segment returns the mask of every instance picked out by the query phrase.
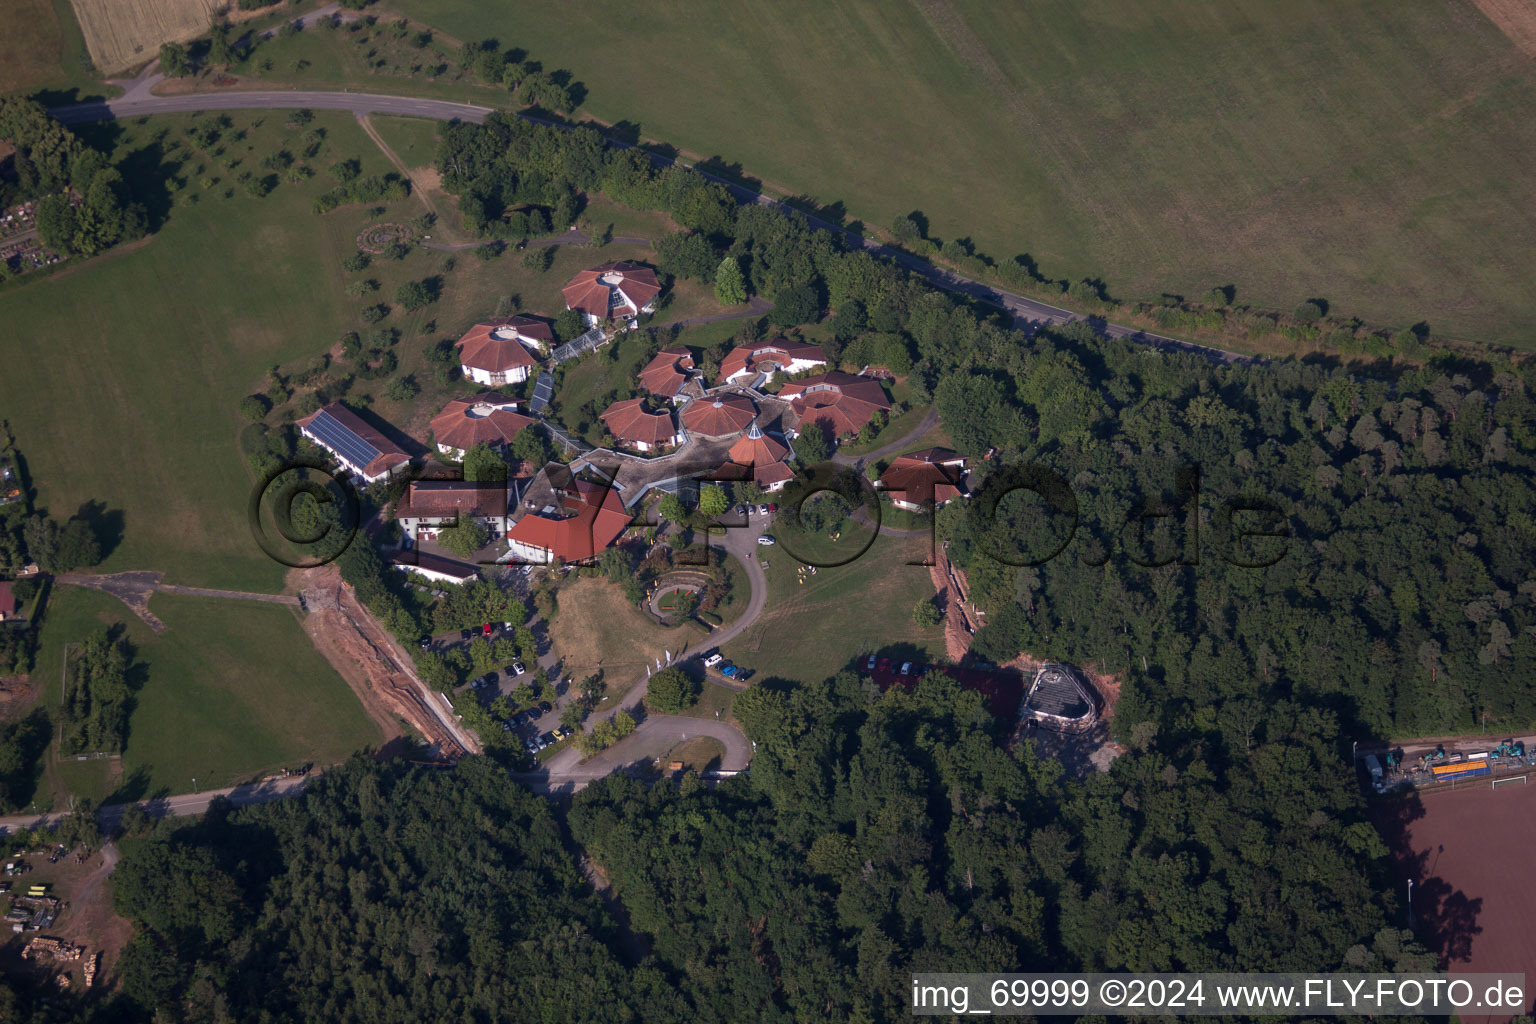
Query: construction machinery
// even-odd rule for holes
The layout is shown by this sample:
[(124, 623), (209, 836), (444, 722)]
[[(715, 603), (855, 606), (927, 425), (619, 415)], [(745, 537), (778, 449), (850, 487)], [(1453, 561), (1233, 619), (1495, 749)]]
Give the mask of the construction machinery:
[(1421, 764), (1427, 767), (1431, 766), (1437, 762), (1442, 762), (1446, 761), (1447, 757), (1443, 744), (1438, 744), (1434, 751), (1421, 756)]
[(1523, 741), (1518, 741), (1511, 738), (1503, 741), (1492, 751), (1492, 756), (1503, 758), (1520, 758), (1524, 756), (1525, 752)]

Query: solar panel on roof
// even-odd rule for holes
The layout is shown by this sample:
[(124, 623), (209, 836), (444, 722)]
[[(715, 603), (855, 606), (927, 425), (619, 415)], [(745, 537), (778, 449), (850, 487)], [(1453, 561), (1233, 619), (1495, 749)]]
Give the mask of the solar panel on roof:
[(365, 467), (382, 453), (329, 413), (322, 410), (309, 425), (308, 430), (320, 443), (331, 450), (343, 460), (360, 469)]

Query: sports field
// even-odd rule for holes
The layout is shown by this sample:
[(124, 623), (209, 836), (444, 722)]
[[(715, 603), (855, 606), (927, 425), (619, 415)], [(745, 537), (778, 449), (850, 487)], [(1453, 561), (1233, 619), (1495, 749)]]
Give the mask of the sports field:
[(187, 791), (220, 787), (306, 761), (329, 764), (381, 741), (378, 731), (348, 687), (309, 642), (291, 610), (281, 605), (155, 594), (149, 607), (169, 628), (156, 635), (115, 598), (93, 591), (61, 586), (54, 588), (42, 630), (35, 678), (43, 705), (54, 709), (59, 701), (63, 645), (81, 639), (100, 624), (123, 623), (135, 656), (129, 679), (135, 687), (126, 745), (121, 761), (50, 762), (56, 797), (64, 790), (102, 800), (114, 795), (137, 798)]
[[(1536, 942), (1536, 891), (1529, 883), (1529, 852), (1536, 843), (1536, 777), (1525, 783), (1502, 783), (1495, 791), (1484, 778), (1467, 783), (1467, 787), (1380, 802), (1375, 811), (1376, 822), (1394, 856), (1401, 885), (1413, 878), (1413, 910), (1418, 938), (1441, 957), (1441, 967), (1453, 973), (1494, 972), (1528, 972)], [(1489, 1018), (1463, 1015), (1464, 1021), (1481, 1021)]]
[(638, 19), (618, 0), (573, 5), (545, 0), (489, 8), (472, 0), (401, 0), (403, 11), (465, 39), (495, 37), (572, 71), (588, 88), (585, 111), (605, 120), (624, 120), (699, 157), (718, 156), (791, 193), (803, 193), (885, 230), (896, 215), (920, 209), (938, 238), (971, 237), (979, 249), (1001, 259), (1028, 252), (1052, 278), (1102, 276), (1117, 297), (1150, 297), (1169, 290), (1196, 297), (1215, 285), (1235, 284), (1239, 302), (1290, 310), (1309, 297), (1325, 297), (1337, 311), (1398, 326), (1426, 319), (1440, 333), (1536, 345), (1536, 295), (1527, 282), (1536, 258), (1536, 214), (1525, 188), (1536, 151), (1536, 64), (1469, 0), (1362, 0), (1358, 3), (1185, 0), (1083, 0), (1004, 5), (976, 0), (789, 0), (768, 6), (658, 0)]

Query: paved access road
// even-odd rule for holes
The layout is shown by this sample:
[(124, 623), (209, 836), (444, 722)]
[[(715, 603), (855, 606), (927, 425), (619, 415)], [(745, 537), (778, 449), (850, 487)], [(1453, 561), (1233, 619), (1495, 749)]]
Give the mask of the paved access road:
[[(122, 83), (126, 94), (113, 100), (56, 107), (50, 112), (65, 124), (129, 117), (222, 110), (307, 109), (344, 111), (359, 116), (384, 114), (481, 123), (495, 108), (440, 100), (355, 92), (279, 90), (196, 93), (156, 97), (151, 91), (161, 79), (151, 66), (135, 80)], [(798, 211), (815, 227), (843, 233), (853, 245), (891, 259), (932, 284), (1006, 310), (1024, 328), (1089, 319), (1080, 314), (992, 286), (939, 267), (907, 252), (886, 246), (816, 216)], [(1252, 361), (1252, 357), (1142, 331), (1136, 328), (1096, 321), (1099, 332), (1168, 350), (1198, 353), (1216, 360), (1230, 362)], [(726, 187), (738, 200), (792, 210), (787, 204), (705, 171), (698, 172)], [(677, 161), (652, 153), (651, 160), (662, 167)], [(520, 115), (543, 124), (557, 123)]]
[[(236, 806), (245, 806), (295, 794), (301, 791), (310, 776), (306, 775), (281, 778), (259, 783), (172, 796), (137, 802), (137, 806), (154, 818), (205, 813), (215, 798), (224, 797)], [(62, 812), (40, 815), (17, 815), (0, 818), (0, 835), (19, 828), (54, 827), (67, 815)], [(98, 821), (105, 832), (115, 828), (129, 804), (105, 805), (98, 811)]]

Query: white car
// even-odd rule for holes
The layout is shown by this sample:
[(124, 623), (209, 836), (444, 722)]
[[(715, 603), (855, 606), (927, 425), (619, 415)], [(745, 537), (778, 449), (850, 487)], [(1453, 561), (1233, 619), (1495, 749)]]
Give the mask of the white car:
[(768, 504), (760, 504), (757, 509), (759, 515), (768, 515), (770, 510)]
[(514, 662), (512, 668), (514, 676), (520, 676), (524, 674), (525, 669), (522, 663), (518, 662)]
[(756, 541), (759, 546), (773, 546), (776, 542), (772, 536), (766, 535), (757, 537)]
[(900, 674), (904, 676), (910, 674), (912, 667), (912, 662), (904, 662), (900, 669)]
[(723, 655), (716, 653), (707, 658), (704, 663), (706, 667), (712, 667), (724, 660)]

